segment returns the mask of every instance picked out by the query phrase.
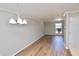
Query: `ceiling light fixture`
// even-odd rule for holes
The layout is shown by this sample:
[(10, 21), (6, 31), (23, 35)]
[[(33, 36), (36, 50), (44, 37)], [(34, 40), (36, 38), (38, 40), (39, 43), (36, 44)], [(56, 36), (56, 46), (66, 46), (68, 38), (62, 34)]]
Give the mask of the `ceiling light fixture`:
[(23, 24), (27, 24), (27, 22), (25, 18), (23, 21)]
[(17, 20), (16, 20), (12, 18), (9, 20), (9, 23), (12, 24), (27, 24), (27, 22), (25, 18), (24, 19), (23, 21), (22, 19), (19, 15), (17, 18)]
[(17, 24), (17, 23), (12, 17), (9, 21), (10, 24)]
[(18, 16), (17, 22), (18, 24), (22, 24), (22, 20), (21, 17)]
[(62, 21), (63, 19), (62, 18), (58, 18), (57, 21)]

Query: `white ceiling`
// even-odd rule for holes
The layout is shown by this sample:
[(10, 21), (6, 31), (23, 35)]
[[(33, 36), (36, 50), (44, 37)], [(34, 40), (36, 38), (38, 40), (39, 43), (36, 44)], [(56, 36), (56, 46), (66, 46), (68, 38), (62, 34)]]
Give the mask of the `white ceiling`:
[(51, 21), (55, 18), (58, 17), (62, 17), (64, 13), (64, 12), (69, 11), (79, 10), (79, 3), (73, 3), (75, 4), (71, 3), (3, 3), (5, 4), (1, 3), (0, 6), (0, 8), (6, 9), (17, 14), (23, 15), (24, 16), (29, 19), (34, 19), (47, 21)]

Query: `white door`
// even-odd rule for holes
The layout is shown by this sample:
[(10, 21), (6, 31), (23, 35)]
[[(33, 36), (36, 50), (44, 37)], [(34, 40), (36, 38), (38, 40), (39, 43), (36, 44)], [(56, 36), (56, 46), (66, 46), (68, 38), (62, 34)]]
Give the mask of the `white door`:
[(72, 53), (75, 55), (79, 55), (79, 14), (70, 14), (69, 21), (69, 48), (70, 48)]

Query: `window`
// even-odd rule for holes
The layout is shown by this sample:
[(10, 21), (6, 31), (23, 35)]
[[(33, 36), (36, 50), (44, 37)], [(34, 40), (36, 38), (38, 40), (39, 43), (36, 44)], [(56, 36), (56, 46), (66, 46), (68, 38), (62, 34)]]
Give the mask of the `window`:
[(62, 23), (56, 23), (55, 26), (56, 34), (59, 34), (60, 33), (61, 35), (62, 31)]

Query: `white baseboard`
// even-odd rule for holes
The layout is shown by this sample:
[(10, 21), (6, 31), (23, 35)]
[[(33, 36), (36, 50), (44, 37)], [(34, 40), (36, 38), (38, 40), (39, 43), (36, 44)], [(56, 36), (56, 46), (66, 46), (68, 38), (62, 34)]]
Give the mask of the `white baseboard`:
[(69, 48), (72, 55), (73, 57), (74, 55), (72, 51), (71, 47)]
[(65, 48), (70, 50), (71, 55), (73, 56), (72, 50), (71, 47), (65, 46)]
[(27, 45), (23, 48), (18, 51), (11, 56), (14, 56), (23, 50), (31, 45), (44, 36), (45, 35), (41, 36), (40, 38), (33, 41)]
[(69, 47), (65, 46), (66, 49), (69, 49)]

